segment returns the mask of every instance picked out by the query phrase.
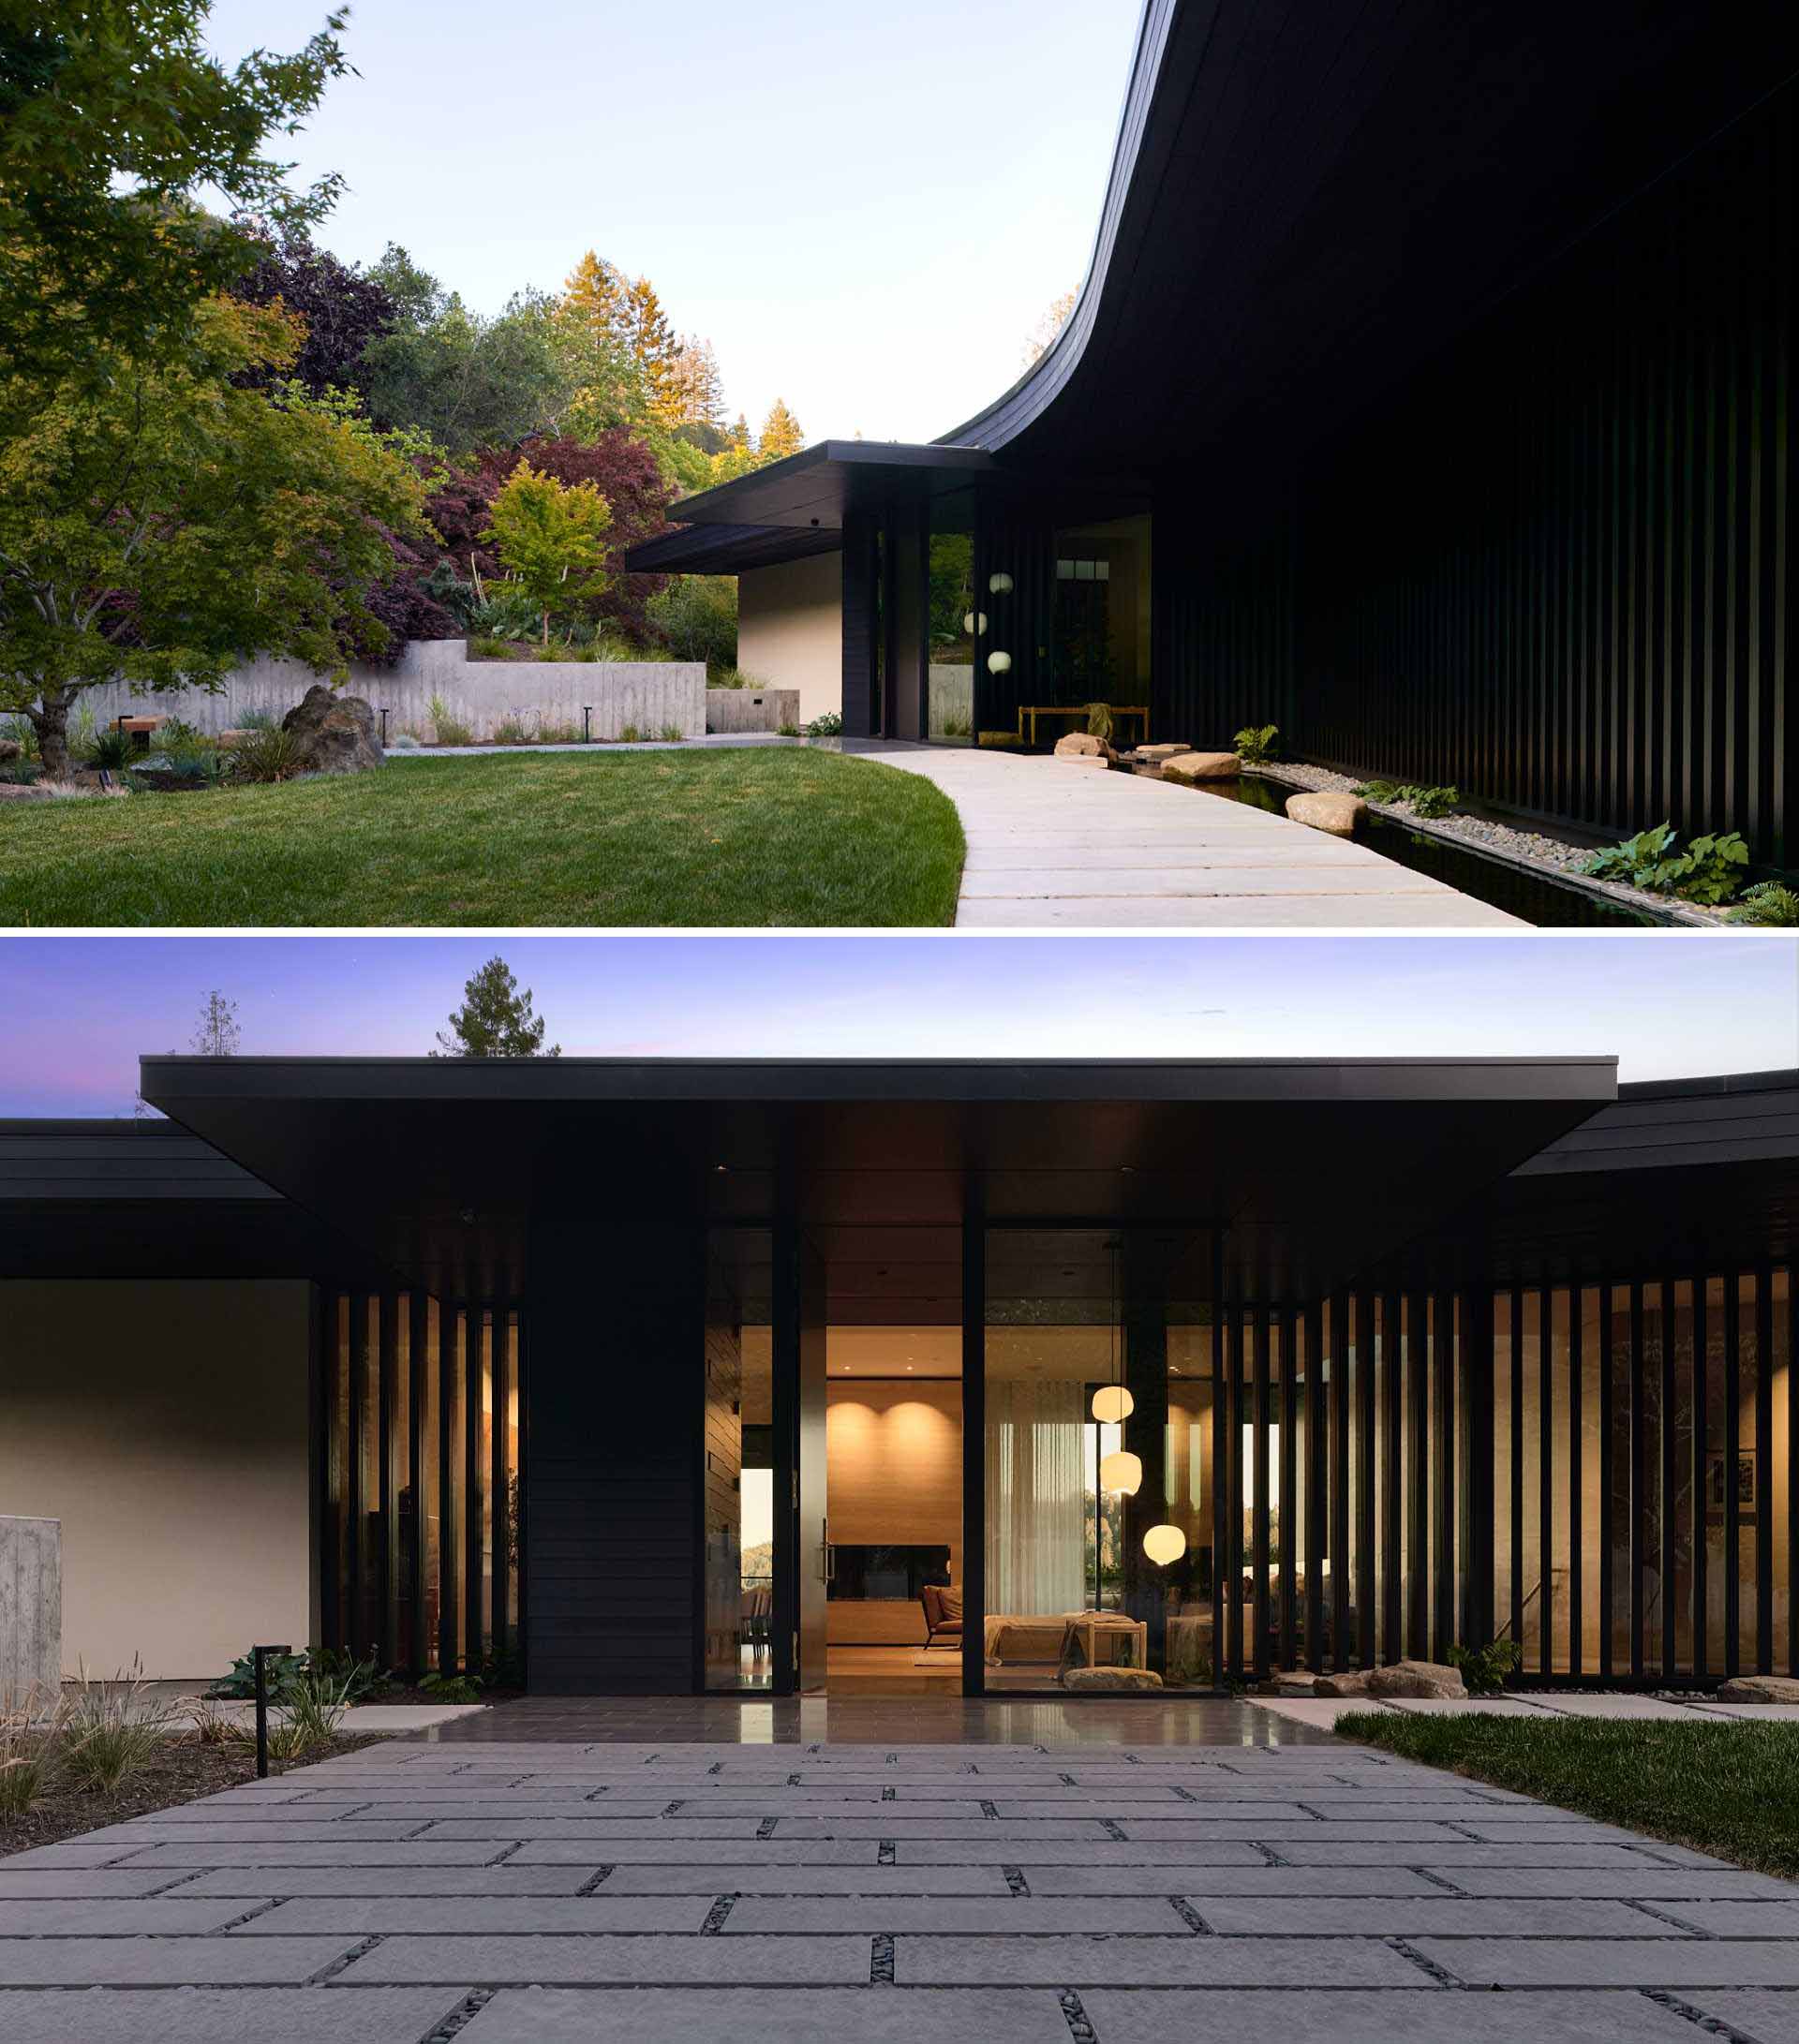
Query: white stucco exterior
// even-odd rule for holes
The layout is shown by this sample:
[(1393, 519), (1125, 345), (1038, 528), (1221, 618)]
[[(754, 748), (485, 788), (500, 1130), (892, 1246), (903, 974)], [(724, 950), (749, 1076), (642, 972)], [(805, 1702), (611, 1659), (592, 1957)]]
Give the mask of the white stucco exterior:
[(308, 1427), (308, 1284), (305, 1281), (16, 1281), (0, 1282), (0, 1512), (61, 1520), (64, 1674), (112, 1675), (141, 1654), (146, 1675), (181, 1679), (217, 1676), (256, 1640), (307, 1644), (312, 1628)]
[(842, 710), (842, 563), (840, 554), (831, 553), (743, 572), (739, 576), (738, 666), (742, 672), (772, 687), (798, 689), (802, 725), (826, 710)]

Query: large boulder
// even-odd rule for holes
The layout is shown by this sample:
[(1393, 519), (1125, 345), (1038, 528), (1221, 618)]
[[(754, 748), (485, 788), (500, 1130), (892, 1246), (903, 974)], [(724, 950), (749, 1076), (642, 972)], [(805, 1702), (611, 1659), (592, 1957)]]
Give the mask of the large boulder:
[(1338, 1670), (1316, 1677), (1311, 1693), (1317, 1697), (1336, 1699), (1363, 1696), (1369, 1693), (1370, 1669)]
[(1067, 1690), (1096, 1692), (1119, 1692), (1158, 1690), (1163, 1687), (1162, 1677), (1153, 1670), (1104, 1665), (1097, 1666), (1069, 1667), (1060, 1678), (1062, 1685)]
[(1236, 778), (1241, 773), (1241, 756), (1233, 752), (1208, 752), (1184, 750), (1163, 761), (1161, 769), (1164, 779), (1190, 782), (1203, 780)]
[(1310, 792), (1289, 795), (1284, 807), (1288, 819), (1339, 837), (1353, 837), (1366, 806), (1361, 798), (1346, 792)]
[(375, 712), (364, 699), (338, 694), (321, 683), (313, 685), (302, 702), (283, 718), (283, 729), (294, 736), (303, 772), (332, 774), (351, 772), (383, 763), (385, 757), (376, 733)]
[(1110, 745), (1088, 732), (1071, 732), (1058, 740), (1054, 748), (1054, 757), (1066, 763), (1083, 766), (1108, 769), (1116, 756)]
[(1799, 1679), (1764, 1674), (1735, 1677), (1723, 1681), (1717, 1693), (1720, 1702), (1791, 1705), (1799, 1705)]
[(1453, 1666), (1419, 1660), (1405, 1659), (1368, 1670), (1366, 1694), (1376, 1697), (1438, 1699), (1463, 1699), (1468, 1695), (1462, 1675)]

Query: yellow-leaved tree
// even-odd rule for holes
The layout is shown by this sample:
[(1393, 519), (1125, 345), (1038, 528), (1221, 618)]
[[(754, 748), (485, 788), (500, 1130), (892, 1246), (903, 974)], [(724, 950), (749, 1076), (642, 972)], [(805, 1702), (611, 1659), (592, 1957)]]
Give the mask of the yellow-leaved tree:
[(759, 464), (765, 465), (802, 451), (805, 445), (804, 436), (798, 422), (781, 398), (777, 396), (765, 421), (757, 450)]
[(567, 485), (521, 461), (497, 496), (483, 538), (492, 541), (506, 570), (529, 596), (542, 615), (543, 642), (547, 644), (551, 612), (603, 594), (613, 578), (602, 566), (612, 516), (610, 506), (591, 481)]

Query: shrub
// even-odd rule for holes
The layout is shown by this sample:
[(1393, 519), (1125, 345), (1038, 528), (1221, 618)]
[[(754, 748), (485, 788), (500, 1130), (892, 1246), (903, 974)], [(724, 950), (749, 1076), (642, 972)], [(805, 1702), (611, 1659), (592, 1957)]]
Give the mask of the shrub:
[[(537, 636), (541, 615), (532, 598), (515, 584), (501, 583), (487, 585), (483, 597), (469, 615), (469, 632), (482, 635), (488, 641), (522, 640)], [(504, 652), (476, 656), (486, 658), (507, 658)]]
[(966, 738), (972, 735), (973, 727), (970, 718), (956, 715), (944, 717), (940, 728), (943, 736), (952, 738)]
[(230, 753), (230, 770), (233, 778), (246, 782), (271, 784), (296, 778), (303, 770), (302, 755), (295, 735), (277, 725), (250, 729)]
[(777, 727), (777, 734), (787, 738), (797, 738), (801, 733), (797, 724), (788, 721), (784, 721)]
[(531, 742), (532, 734), (516, 714), (510, 714), (498, 722), (493, 733), (491, 742), (498, 745), (520, 745)]
[(1706, 834), (1691, 839), (1684, 852), (1678, 850), (1677, 835), (1666, 821), (1594, 854), (1580, 870), (1594, 878), (1624, 881), (1651, 892), (1661, 892), (1702, 905), (1717, 905), (1729, 899), (1741, 885), (1742, 870), (1748, 863), (1748, 848), (1738, 833)]
[(255, 708), (243, 711), (235, 719), (238, 728), (245, 730), (261, 730), (279, 729), (282, 719), (275, 713), (265, 709)]
[(286, 1713), (283, 1726), (285, 1750), (281, 1757), (292, 1757), (315, 1746), (330, 1742), (337, 1735), (359, 1679), (374, 1679), (374, 1662), (352, 1663), (347, 1672), (332, 1663), (334, 1657), (321, 1654), (303, 1672), (290, 1677), (283, 1685), (278, 1698)]
[(360, 1659), (347, 1650), (315, 1647), (309, 1650), (306, 1659), (307, 1672), (335, 1680), (343, 1687), (349, 1704), (360, 1703), (384, 1694), (393, 1682), (390, 1673), (380, 1668), (372, 1655)]
[(1246, 727), (1236, 733), (1232, 741), (1232, 748), (1245, 765), (1261, 763), (1271, 757), (1279, 734), (1277, 726), (1271, 723), (1257, 727)]
[(735, 670), (737, 655), (738, 609), (736, 579), (718, 576), (680, 576), (650, 599), (646, 610), (648, 622), (676, 659), (706, 661), (709, 672)]
[(89, 1792), (111, 1792), (143, 1770), (170, 1731), (174, 1706), (155, 1697), (142, 1672), (141, 1660), (134, 1660), (130, 1672), (119, 1671), (111, 1683), (88, 1679), (84, 1666), (80, 1668), (79, 1690), (68, 1711), (64, 1768), (73, 1785)]
[(661, 728), (660, 733), (662, 740), (669, 742), (680, 742), (684, 737), (684, 733), (678, 725), (665, 722)]
[(418, 733), (409, 729), (401, 731), (391, 737), (388, 742), (387, 750), (398, 749), (409, 750), (420, 748), (422, 741)]
[(708, 674), (707, 687), (736, 690), (745, 689), (763, 689), (770, 686), (761, 679), (733, 665)]
[(113, 726), (95, 733), (86, 754), (89, 763), (102, 771), (115, 773), (125, 771), (130, 764), (133, 748), (129, 736)]
[(512, 659), (513, 650), (510, 642), (497, 635), (475, 635), (468, 641), (468, 655), (471, 659), (485, 660), (503, 660)]
[(1522, 1651), (1516, 1639), (1494, 1639), (1482, 1648), (1470, 1649), (1452, 1642), (1446, 1649), (1448, 1662), (1460, 1672), (1470, 1695), (1478, 1696), (1496, 1696), (1503, 1692), (1506, 1679), (1522, 1664)]
[[(248, 1699), (255, 1696), (254, 1654), (248, 1651), (234, 1661), (229, 1673), (214, 1683), (204, 1694), (208, 1699)], [(306, 1655), (290, 1653), (266, 1658), (264, 1665), (265, 1689), (273, 1696), (284, 1682), (302, 1672), (306, 1665)]]
[(843, 727), (841, 714), (836, 711), (825, 711), (813, 718), (806, 727), (807, 735), (813, 737), (840, 736)]
[(1730, 911), (1729, 921), (1734, 924), (1763, 926), (1799, 926), (1799, 893), (1780, 882), (1761, 882), (1747, 890), (1738, 905)]
[[(1110, 704), (1100, 700), (1087, 704), (1087, 733), (1104, 742), (1110, 740), (1114, 727), (1113, 714)], [(966, 735), (968, 727), (965, 722), (958, 735)]]
[(482, 1683), (480, 1677), (449, 1671), (430, 1670), (420, 1679), (419, 1688), (436, 1701), (447, 1704), (468, 1704), (479, 1701)]
[(27, 717), (20, 713), (0, 722), (0, 737), (9, 738), (20, 746), (20, 759), (29, 762), (36, 761), (40, 757), (39, 745), (36, 730)]

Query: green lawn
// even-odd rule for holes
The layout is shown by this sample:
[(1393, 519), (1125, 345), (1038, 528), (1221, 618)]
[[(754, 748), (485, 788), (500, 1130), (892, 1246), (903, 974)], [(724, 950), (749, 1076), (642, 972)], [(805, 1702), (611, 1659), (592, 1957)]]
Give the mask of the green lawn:
[(588, 926), (931, 926), (952, 921), (966, 844), (952, 803), (929, 780), (868, 760), (807, 749), (744, 748), (563, 756), (541, 753), (392, 763), (377, 772), (281, 784), (104, 801), (10, 804), (0, 809), (0, 925), (352, 926), (514, 925)]
[(1760, 1723), (1707, 1724), (1531, 1720), (1467, 1715), (1420, 1716), (1360, 1711), (1338, 1718), (1337, 1734), (1613, 1824), (1775, 1874), (1799, 1875), (1799, 1727)]

